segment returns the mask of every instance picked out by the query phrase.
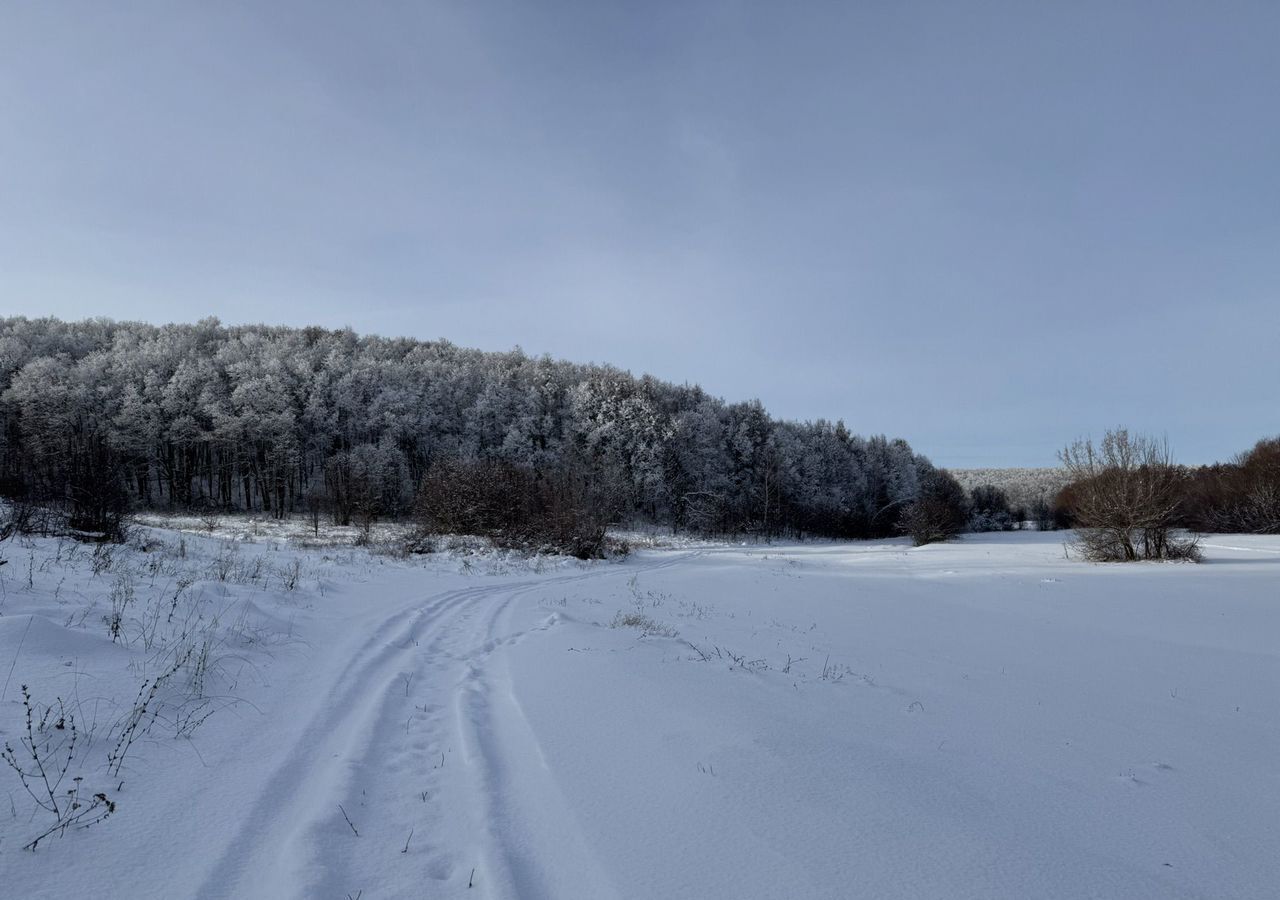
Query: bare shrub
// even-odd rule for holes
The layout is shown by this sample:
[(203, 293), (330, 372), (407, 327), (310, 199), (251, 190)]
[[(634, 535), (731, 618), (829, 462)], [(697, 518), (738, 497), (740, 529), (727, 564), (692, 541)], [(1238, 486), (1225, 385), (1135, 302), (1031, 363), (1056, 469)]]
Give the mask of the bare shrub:
[(632, 543), (627, 539), (610, 535), (605, 537), (602, 549), (602, 555), (607, 558), (617, 559), (629, 556), (632, 551)]
[(202, 526), (207, 533), (212, 535), (217, 529), (220, 523), (220, 517), (218, 508), (210, 501), (201, 511), (199, 517)]
[(74, 714), (59, 697), (54, 704), (41, 707), (34, 703), (27, 685), (22, 685), (22, 693), (25, 716), (25, 728), (16, 748), (7, 740), (0, 757), (16, 774), (22, 786), (38, 807), (50, 815), (54, 821), (23, 847), (34, 851), (44, 838), (56, 833), (60, 835), (70, 828), (87, 828), (102, 821), (114, 813), (116, 806), (104, 793), (85, 794), (82, 788), (83, 776), (70, 774), (82, 754), (87, 738), (77, 725)]
[(117, 574), (110, 593), (111, 611), (105, 618), (106, 624), (113, 643), (122, 638), (125, 619), (125, 615), (135, 599), (135, 589), (132, 575), (126, 571)]
[(1072, 481), (1064, 493), (1076, 529), (1078, 549), (1085, 558), (1096, 561), (1199, 559), (1195, 539), (1174, 538), (1187, 479), (1185, 471), (1173, 463), (1167, 442), (1119, 429), (1108, 432), (1096, 448), (1090, 440), (1078, 440), (1061, 451), (1060, 458)]
[(610, 477), (596, 470), (564, 466), (538, 470), (496, 461), (448, 461), (437, 462), (422, 480), (417, 501), (418, 520), (426, 533), (479, 535), (490, 538), (497, 547), (572, 555), (581, 559), (601, 558), (608, 555), (607, 528), (620, 506), (621, 494)]
[(164, 701), (162, 694), (181, 670), (193, 663), (193, 678), (201, 679), (193, 688), (196, 698), (202, 694), (203, 666), (207, 666), (210, 639), (207, 635), (200, 646), (190, 641), (182, 644), (163, 661), (163, 668), (160, 674), (142, 680), (131, 708), (111, 729), (112, 747), (107, 756), (107, 771), (118, 778), (133, 744), (148, 734), (161, 714)]
[(17, 535), (27, 535), (36, 531), (37, 511), (35, 505), (20, 499), (5, 502), (0, 510), (0, 543)]
[(300, 559), (295, 558), (292, 562), (283, 568), (280, 573), (282, 587), (287, 591), (291, 592), (297, 589), (301, 577), (302, 567)]
[(232, 544), (223, 544), (210, 564), (210, 573), (217, 581), (226, 582), (237, 568), (238, 549)]

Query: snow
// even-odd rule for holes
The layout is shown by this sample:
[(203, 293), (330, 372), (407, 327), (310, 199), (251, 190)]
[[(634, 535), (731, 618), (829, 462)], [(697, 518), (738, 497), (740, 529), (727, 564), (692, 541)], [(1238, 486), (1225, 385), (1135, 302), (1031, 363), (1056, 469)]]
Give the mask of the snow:
[[(78, 770), (118, 802), (117, 812), (99, 825), (21, 847), (48, 825), (7, 765), (0, 774), (0, 882), (11, 897), (476, 897), (1263, 898), (1280, 882), (1280, 773), (1280, 538), (1232, 535), (1205, 539), (1206, 564), (1097, 565), (1069, 558), (1062, 533), (999, 533), (916, 549), (900, 541), (748, 545), (649, 540), (629, 559), (588, 564), (469, 551), (400, 559), (348, 547), (297, 547), (297, 536), (219, 526), (213, 537), (147, 528), (95, 575), (92, 548), (39, 538), (1, 544), (0, 681), (15, 667), (0, 704), (0, 739), (15, 743), (24, 732), (20, 684), (40, 703), (61, 694), (97, 726), (95, 744)], [(185, 634), (212, 638), (214, 662), (199, 693), (187, 668), (168, 684), (157, 724), (132, 748), (119, 778), (105, 774), (112, 732), (145, 679), (162, 670)], [(214, 715), (187, 737), (175, 737), (177, 714), (202, 698), (216, 702)], [(180, 582), (184, 632), (148, 624)], [(115, 642), (105, 619), (126, 581), (135, 592)]]

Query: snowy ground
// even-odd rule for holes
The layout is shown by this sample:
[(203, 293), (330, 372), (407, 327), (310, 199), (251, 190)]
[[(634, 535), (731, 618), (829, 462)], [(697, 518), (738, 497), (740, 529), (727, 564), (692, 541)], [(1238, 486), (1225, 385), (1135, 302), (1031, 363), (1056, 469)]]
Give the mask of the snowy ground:
[[(1280, 879), (1280, 538), (1210, 537), (1204, 565), (1096, 566), (1064, 558), (1061, 534), (1003, 533), (914, 550), (899, 542), (770, 546), (688, 545), (642, 551), (622, 562), (526, 561), (485, 553), (398, 560), (350, 548), (297, 547), (146, 529), (105, 562), (86, 546), (46, 539), (1, 544), (0, 736), (22, 754), (24, 683), (38, 705), (62, 697), (83, 736), (68, 774), (119, 805), (107, 821), (21, 848), (55, 820), (27, 794), (10, 766), (0, 766), (0, 890), (8, 898), (470, 897), (1271, 898)], [(161, 677), (144, 718), (133, 711)], [(114, 749), (136, 719), (123, 761)]]

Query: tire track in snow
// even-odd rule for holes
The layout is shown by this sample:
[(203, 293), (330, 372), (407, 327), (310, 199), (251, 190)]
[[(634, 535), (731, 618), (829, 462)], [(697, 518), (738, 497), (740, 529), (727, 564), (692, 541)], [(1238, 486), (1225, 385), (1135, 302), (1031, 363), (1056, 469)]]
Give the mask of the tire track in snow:
[(219, 898), (303, 896), (315, 850), (304, 840), (320, 824), (338, 814), (332, 786), (343, 781), (343, 771), (361, 739), (369, 734), (380, 709), (367, 702), (371, 696), (385, 695), (401, 666), (401, 660), (413, 645), (415, 632), (452, 605), (461, 604), (495, 586), (450, 590), (423, 604), (399, 611), (381, 621), (335, 678), (307, 724), (277, 766), (232, 844), (224, 851), (197, 896), (203, 900)]
[[(328, 896), (397, 896), (408, 865), (419, 881), (430, 879), (443, 886), (466, 887), (474, 864), (483, 896), (549, 896), (553, 880), (524, 849), (549, 818), (541, 803), (554, 812), (561, 835), (544, 834), (545, 840), (577, 834), (582, 865), (591, 868), (583, 839), (542, 761), (537, 743), (514, 698), (505, 667), (490, 663), (495, 650), (523, 638), (527, 632), (497, 637), (515, 600), (537, 590), (595, 578), (666, 568), (689, 559), (695, 552), (641, 566), (594, 568), (582, 573), (454, 589), (400, 609), (378, 621), (314, 705), (306, 724), (276, 766), (231, 844), (223, 849), (197, 896), (202, 900)], [(470, 775), (461, 777), (462, 765), (449, 754), (465, 740)], [(583, 872), (576, 872), (574, 894), (583, 884)], [(339, 810), (339, 803), (353, 822), (350, 827)]]
[[(665, 569), (703, 554), (696, 550), (638, 567), (600, 571), (517, 587), (487, 606), (470, 631), (455, 633), (454, 640), (467, 642), (455, 651), (466, 667), (454, 695), (454, 712), (471, 781), (473, 820), (479, 855), (475, 884), (490, 898), (558, 898), (578, 896), (607, 899), (620, 896), (594, 857), (586, 834), (566, 801), (545, 760), (539, 742), (521, 710), (505, 660), (500, 651), (558, 623), (557, 613), (530, 629), (503, 632), (518, 600), (540, 588), (615, 574), (631, 575)], [(558, 868), (550, 868), (545, 861), (555, 858), (561, 862)]]

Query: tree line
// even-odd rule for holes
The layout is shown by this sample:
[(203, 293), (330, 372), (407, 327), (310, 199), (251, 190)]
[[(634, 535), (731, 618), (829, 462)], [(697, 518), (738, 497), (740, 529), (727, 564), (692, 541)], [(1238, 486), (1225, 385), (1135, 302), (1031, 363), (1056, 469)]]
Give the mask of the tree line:
[(281, 518), (303, 511), (342, 523), (408, 514), (426, 503), (434, 515), (447, 516), (451, 490), (499, 476), (520, 492), (526, 519), (555, 506), (549, 495), (559, 490), (615, 520), (640, 521), (698, 533), (867, 538), (899, 533), (915, 507), (948, 478), (903, 440), (853, 435), (841, 421), (792, 422), (772, 418), (758, 401), (728, 403), (695, 386), (674, 384), (601, 365), (585, 365), (511, 352), (484, 352), (435, 341), (358, 335), (349, 329), (225, 326), (215, 319), (167, 326), (101, 320), (0, 318), (0, 494), (66, 504), (76, 528), (104, 531), (129, 508), (248, 511)]
[(1059, 455), (1071, 480), (1055, 499), (1064, 523), (1075, 528), (1085, 557), (1100, 561), (1128, 561), (1140, 559), (1199, 559), (1195, 534), (1231, 532), (1280, 535), (1280, 438), (1264, 439), (1231, 462), (1193, 468), (1175, 464), (1167, 442), (1119, 429), (1107, 433), (1097, 447), (1090, 441), (1076, 441)]
[(966, 528), (971, 531), (1006, 530), (1029, 517), (1039, 529), (1074, 528), (1081, 555), (1096, 562), (1199, 558), (1195, 534), (1212, 533), (1280, 534), (1280, 437), (1265, 439), (1230, 462), (1197, 467), (1176, 464), (1167, 442), (1119, 428), (1106, 433), (1099, 443), (1078, 439), (1059, 453), (1062, 464), (1058, 480), (1066, 484), (1050, 499), (1042, 494), (1027, 508), (1011, 508), (1005, 491), (993, 485), (978, 485), (968, 492)]

